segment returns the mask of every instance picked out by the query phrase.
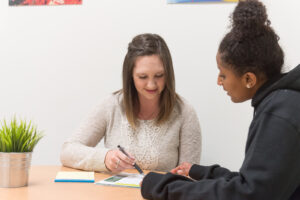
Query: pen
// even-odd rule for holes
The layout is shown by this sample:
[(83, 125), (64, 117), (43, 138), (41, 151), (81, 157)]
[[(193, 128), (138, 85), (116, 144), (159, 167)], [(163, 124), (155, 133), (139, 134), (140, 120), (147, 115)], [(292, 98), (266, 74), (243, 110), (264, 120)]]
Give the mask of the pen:
[[(135, 163), (133, 166), (135, 167), (140, 174), (144, 175), (144, 174), (141, 168)], [(126, 152), (124, 149), (124, 147), (123, 149), (120, 145), (116, 146), (118, 147), (120, 151), (126, 155), (128, 157), (130, 157)]]

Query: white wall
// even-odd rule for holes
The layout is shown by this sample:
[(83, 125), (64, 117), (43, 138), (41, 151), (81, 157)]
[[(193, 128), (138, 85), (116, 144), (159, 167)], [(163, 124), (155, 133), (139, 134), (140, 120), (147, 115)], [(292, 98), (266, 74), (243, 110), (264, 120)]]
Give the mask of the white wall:
[[(219, 41), (227, 31), (229, 23), (228, 17), (235, 5), (231, 3), (219, 3), (172, 5), (168, 5), (165, 0), (132, 0), (128, 1), (120, 0), (115, 1), (107, 0), (84, 0), (83, 6), (56, 6), (8, 7), (8, 0), (1, 0), (0, 5), (0, 119), (9, 118), (15, 114), (24, 118), (31, 119), (45, 132), (46, 136), (36, 147), (33, 157), (33, 164), (59, 164), (59, 153), (63, 141), (72, 134), (80, 122), (96, 103), (100, 101), (110, 93), (121, 87), (121, 72), (123, 59), (125, 55), (128, 42), (137, 34), (148, 32), (157, 33), (164, 37), (169, 46), (173, 57), (176, 77), (177, 91), (194, 105), (198, 113), (203, 133), (203, 151), (201, 163), (205, 165), (218, 163), (233, 170), (238, 170), (243, 159), (245, 142), (248, 128), (252, 115), (252, 109), (249, 102), (238, 104), (233, 104), (223, 90), (216, 85), (217, 71), (215, 56)], [(299, 0), (275, 0), (265, 1), (274, 27), (281, 37), (281, 43), (286, 53), (286, 64), (290, 69), (299, 63), (300, 57)]]

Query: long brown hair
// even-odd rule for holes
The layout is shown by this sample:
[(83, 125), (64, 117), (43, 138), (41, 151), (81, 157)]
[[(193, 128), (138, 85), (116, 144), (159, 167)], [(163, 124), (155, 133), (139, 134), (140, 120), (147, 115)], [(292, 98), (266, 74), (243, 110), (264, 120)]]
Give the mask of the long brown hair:
[(138, 98), (138, 94), (134, 84), (133, 77), (133, 69), (135, 65), (135, 62), (138, 57), (143, 56), (158, 55), (163, 63), (165, 74), (165, 87), (162, 92), (160, 98), (159, 106), (160, 110), (156, 119), (156, 124), (162, 124), (168, 120), (177, 102), (181, 102), (180, 97), (176, 94), (175, 89), (175, 79), (172, 60), (170, 52), (163, 38), (156, 34), (143, 34), (135, 36), (128, 46), (128, 51), (125, 57), (123, 64), (123, 104), (127, 119), (132, 127), (136, 129), (137, 123), (137, 119), (140, 108), (140, 103)]

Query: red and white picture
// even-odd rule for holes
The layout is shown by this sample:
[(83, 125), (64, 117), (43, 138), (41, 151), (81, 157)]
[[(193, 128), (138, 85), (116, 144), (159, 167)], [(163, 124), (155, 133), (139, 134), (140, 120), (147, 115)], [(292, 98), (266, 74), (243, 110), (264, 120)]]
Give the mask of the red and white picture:
[(35, 5), (69, 5), (78, 4), (82, 4), (82, 0), (9, 0), (9, 5), (12, 6)]

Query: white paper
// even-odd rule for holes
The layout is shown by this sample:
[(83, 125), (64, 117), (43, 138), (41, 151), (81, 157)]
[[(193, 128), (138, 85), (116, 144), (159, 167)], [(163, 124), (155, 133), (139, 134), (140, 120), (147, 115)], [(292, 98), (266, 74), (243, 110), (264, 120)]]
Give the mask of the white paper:
[(140, 182), (143, 180), (144, 176), (140, 174), (132, 173), (123, 173), (125, 172), (118, 174), (97, 182), (95, 184), (101, 185), (105, 185), (123, 187), (127, 187), (140, 188)]

